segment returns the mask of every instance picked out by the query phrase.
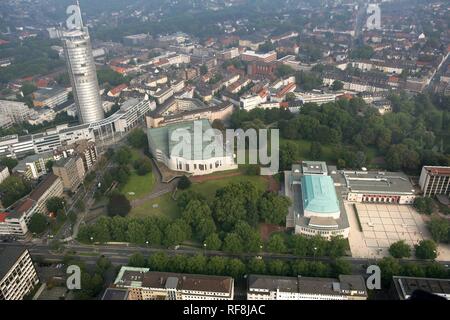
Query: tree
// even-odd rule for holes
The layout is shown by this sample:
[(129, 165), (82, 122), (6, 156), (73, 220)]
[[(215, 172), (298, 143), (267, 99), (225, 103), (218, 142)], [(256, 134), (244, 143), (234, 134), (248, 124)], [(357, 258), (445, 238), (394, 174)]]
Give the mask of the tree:
[(65, 199), (61, 197), (51, 197), (53, 198), (49, 198), (46, 202), (46, 207), (49, 212), (53, 213), (57, 213), (63, 210), (65, 206)]
[(401, 240), (394, 243), (390, 245), (389, 251), (390, 255), (395, 258), (407, 258), (411, 256), (411, 247), (407, 244), (406, 244), (404, 240)]
[(10, 176), (4, 180), (0, 185), (0, 194), (2, 194), (2, 199), (1, 197), (2, 204), (5, 208), (10, 206), (20, 199), (26, 195), (31, 191), (31, 187), (29, 183), (22, 178), (17, 176)]
[(260, 259), (253, 257), (255, 258), (251, 258), (248, 263), (247, 266), (248, 273), (255, 274), (265, 274), (266, 270), (266, 266), (264, 260)]
[(293, 68), (287, 65), (282, 64), (278, 65), (275, 71), (276, 76), (282, 78), (293, 75), (295, 72)]
[(109, 201), (107, 207), (107, 212), (109, 216), (113, 217), (118, 215), (123, 217), (127, 215), (131, 209), (131, 205), (129, 201), (124, 195), (119, 193), (115, 193), (110, 196)]
[(165, 235), (163, 242), (166, 246), (178, 245), (180, 244), (191, 237), (191, 230), (189, 225), (185, 223), (185, 221), (181, 219), (177, 219), (174, 223), (169, 224), (166, 228), (164, 233)]
[(200, 74), (202, 75), (206, 75), (208, 72), (208, 67), (206, 65), (202, 65), (200, 68)]
[(297, 256), (304, 257), (308, 255), (308, 239), (305, 237), (301, 235), (293, 235), (291, 238), (291, 245), (293, 252), (293, 254)]
[(285, 253), (287, 250), (286, 243), (285, 245), (284, 237), (280, 234), (273, 234), (270, 238), (267, 244), (267, 247), (268, 251), (276, 253)]
[(133, 243), (138, 244), (142, 244), (146, 243), (146, 230), (144, 224), (140, 221), (136, 219), (134, 219), (128, 223), (127, 233), (127, 241)]
[(227, 252), (234, 253), (240, 253), (244, 251), (244, 247), (239, 236), (235, 233), (231, 233), (227, 234), (224, 240), (223, 246), (223, 250)]
[(219, 237), (217, 233), (213, 233), (211, 234), (205, 238), (204, 243), (206, 244), (206, 248), (209, 250), (220, 250), (221, 246), (222, 246), (222, 242)]
[(11, 172), (12, 170), (16, 165), (17, 167), (18, 162), (17, 160), (13, 158), (4, 157), (0, 159), (0, 165), (8, 167), (8, 168)]
[(345, 255), (347, 248), (347, 240), (342, 237), (338, 236), (340, 237), (331, 237), (330, 241), (327, 244), (327, 255), (334, 258), (339, 257), (341, 257)]
[(291, 168), (293, 163), (297, 160), (298, 148), (296, 144), (290, 141), (286, 143), (281, 144), (280, 149), (280, 170), (287, 170)]
[(280, 196), (272, 192), (266, 192), (260, 199), (258, 203), (258, 209), (260, 216), (263, 221), (267, 223), (278, 224), (283, 224), (285, 221), (291, 201), (288, 197)]
[(205, 272), (207, 261), (206, 257), (200, 254), (188, 258), (186, 266), (186, 271), (189, 273), (201, 274)]
[(191, 200), (183, 211), (182, 216), (185, 221), (190, 225), (192, 229), (194, 234), (198, 240), (203, 241), (208, 235), (213, 233), (217, 230), (213, 219), (212, 218), (211, 211), (208, 205), (205, 201)]
[(270, 260), (267, 264), (267, 272), (268, 270), (269, 274), (274, 275), (285, 276), (288, 272), (289, 271), (288, 266), (283, 260)]
[(431, 198), (425, 197), (416, 197), (413, 204), (416, 209), (419, 213), (424, 214), (430, 215), (433, 211), (433, 201)]
[(143, 149), (147, 147), (148, 145), (148, 140), (147, 136), (142, 129), (133, 129), (129, 134), (127, 138), (127, 140), (132, 147), (139, 149)]
[(191, 185), (192, 184), (190, 180), (187, 176), (183, 175), (178, 182), (177, 186), (180, 190), (184, 190), (188, 189)]
[(48, 223), (47, 219), (44, 215), (40, 213), (37, 213), (32, 216), (28, 225), (28, 228), (32, 233), (39, 234), (43, 233), (47, 228)]
[(320, 160), (322, 157), (322, 148), (320, 143), (315, 141), (314, 140), (311, 144), (310, 149), (310, 155), (312, 160)]
[(143, 176), (150, 172), (152, 172), (152, 161), (147, 158), (140, 158), (140, 159), (135, 161), (133, 165), (136, 171), (139, 176)]
[(345, 260), (341, 259), (336, 259), (332, 264), (332, 268), (335, 275), (335, 276), (344, 275), (350, 275), (352, 272), (352, 268), (351, 263)]
[(381, 270), (381, 274), (383, 285), (387, 287), (391, 283), (392, 279), (392, 277), (399, 274), (401, 267), (398, 261), (398, 260), (395, 259), (391, 257), (385, 257), (378, 262), (378, 266), (379, 266)]
[(141, 253), (137, 252), (139, 253), (134, 253), (129, 259), (128, 266), (135, 267), (146, 267), (147, 265), (146, 261), (144, 257)]
[(428, 222), (428, 227), (430, 231), (432, 237), (434, 241), (438, 242), (436, 243), (443, 242), (447, 242), (449, 241), (449, 237), (450, 225), (448, 221), (444, 219), (436, 218), (432, 218), (430, 222)]
[(437, 256), (437, 247), (435, 242), (431, 240), (421, 240), (418, 245), (415, 245), (415, 254), (417, 258), (422, 259), (435, 259)]
[(215, 275), (225, 275), (228, 262), (228, 258), (219, 256), (214, 256), (209, 259), (209, 260), (206, 266), (206, 271), (208, 274)]
[(220, 130), (221, 131), (225, 131), (225, 126), (222, 120), (220, 119), (215, 119), (212, 123), (211, 127), (214, 129)]
[(124, 146), (117, 150), (114, 155), (114, 161), (120, 165), (128, 165), (130, 162), (132, 155), (131, 151), (128, 147)]
[(147, 264), (150, 269), (157, 271), (165, 271), (169, 263), (169, 259), (166, 254), (167, 253), (161, 252), (157, 252), (149, 257), (148, 260)]
[(333, 91), (337, 91), (342, 90), (344, 86), (343, 82), (342, 82), (339, 80), (335, 80), (332, 85), (331, 88)]
[(232, 277), (236, 279), (240, 278), (244, 275), (245, 271), (245, 266), (243, 262), (241, 260), (237, 259), (230, 259), (227, 265), (226, 272)]

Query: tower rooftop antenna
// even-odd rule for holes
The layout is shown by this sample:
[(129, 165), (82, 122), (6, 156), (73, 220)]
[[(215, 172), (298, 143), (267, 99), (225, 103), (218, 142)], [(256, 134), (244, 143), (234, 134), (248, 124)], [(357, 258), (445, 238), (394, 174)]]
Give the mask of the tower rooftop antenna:
[(82, 14), (80, 5), (79, 0), (77, 0), (76, 3), (79, 9), (79, 11), (80, 25), (81, 29), (83, 29), (83, 25)]

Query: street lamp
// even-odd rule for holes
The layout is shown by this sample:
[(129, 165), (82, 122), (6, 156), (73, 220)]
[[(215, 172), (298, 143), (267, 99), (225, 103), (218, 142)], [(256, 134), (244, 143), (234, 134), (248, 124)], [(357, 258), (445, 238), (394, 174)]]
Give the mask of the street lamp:
[(94, 238), (91, 236), (90, 238), (91, 242), (93, 242)]
[(204, 250), (204, 256), (206, 253), (206, 249), (207, 245), (205, 241), (203, 244), (203, 250), (204, 248), (203, 252)]
[(146, 243), (146, 244), (148, 248), (149, 241), (144, 242)]
[(316, 255), (317, 247), (312, 248), (314, 249), (314, 261), (316, 261)]

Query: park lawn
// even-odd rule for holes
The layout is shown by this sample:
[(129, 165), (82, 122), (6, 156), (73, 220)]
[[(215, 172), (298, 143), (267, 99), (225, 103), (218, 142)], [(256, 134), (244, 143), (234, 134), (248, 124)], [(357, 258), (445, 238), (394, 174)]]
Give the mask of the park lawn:
[[(295, 140), (284, 139), (280, 139), (280, 145), (287, 142), (291, 142), (297, 145), (298, 149), (297, 158), (298, 163), (303, 160), (311, 160), (310, 154), (310, 150), (311, 142), (306, 140), (299, 139)], [(332, 145), (322, 145), (322, 151), (323, 155), (321, 160), (326, 162), (329, 164), (337, 164), (336, 154)]]
[(215, 195), (217, 190), (231, 183), (236, 182), (244, 182), (248, 181), (254, 184), (259, 191), (263, 192), (267, 190), (268, 184), (267, 179), (262, 176), (254, 176), (243, 175), (239, 176), (234, 176), (230, 177), (222, 178), (218, 180), (213, 180), (195, 183), (188, 189), (201, 194), (206, 198), (208, 202), (212, 201)]
[[(141, 218), (149, 216), (160, 217), (164, 216), (171, 219), (177, 219), (180, 215), (176, 202), (171, 198), (171, 194), (169, 193), (160, 197), (146, 201), (145, 203), (138, 207), (132, 208), (128, 216), (133, 217)], [(153, 205), (158, 205), (158, 208), (153, 208)]]
[[(122, 193), (131, 201), (132, 200), (139, 199), (151, 192), (156, 182), (154, 175), (150, 172), (143, 176), (139, 176), (136, 172), (132, 171), (129, 180), (126, 185), (121, 188)], [(129, 192), (134, 192), (136, 195), (130, 195)]]

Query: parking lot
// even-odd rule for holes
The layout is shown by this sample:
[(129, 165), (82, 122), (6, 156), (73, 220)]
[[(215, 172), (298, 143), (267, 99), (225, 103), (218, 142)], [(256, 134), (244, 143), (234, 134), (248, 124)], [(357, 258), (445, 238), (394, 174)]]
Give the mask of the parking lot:
[(411, 205), (380, 204), (373, 204), (357, 203), (356, 205), (362, 229), (360, 233), (352, 203), (347, 203), (346, 208), (348, 213), (351, 226), (351, 233), (349, 239), (353, 256), (360, 257), (367, 257), (384, 256), (388, 254), (387, 250), (391, 244), (397, 241), (402, 240), (412, 246), (424, 239), (429, 239), (430, 235), (422, 218)]

